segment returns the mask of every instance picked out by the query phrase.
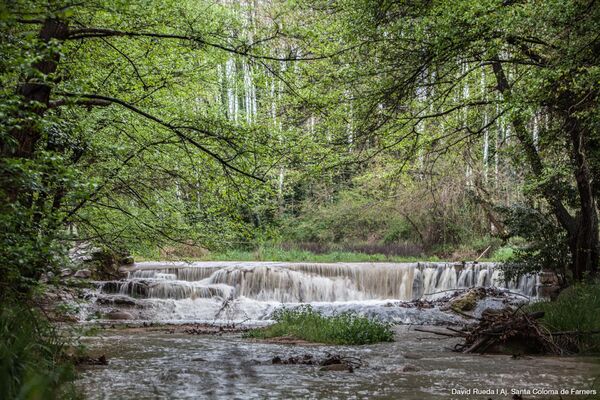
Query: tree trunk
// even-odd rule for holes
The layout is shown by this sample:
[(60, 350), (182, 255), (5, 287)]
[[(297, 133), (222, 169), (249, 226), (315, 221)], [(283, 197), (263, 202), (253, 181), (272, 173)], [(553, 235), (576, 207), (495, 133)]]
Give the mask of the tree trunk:
[[(19, 118), (28, 121), (10, 131), (14, 141), (14, 146), (4, 144), (1, 149), (1, 157), (32, 159), (37, 145), (42, 135), (38, 122), (29, 117), (34, 114), (41, 118), (48, 109), (51, 87), (47, 80), (48, 76), (56, 72), (60, 58), (60, 53), (48, 45), (54, 40), (62, 41), (68, 37), (68, 26), (64, 21), (49, 18), (45, 20), (37, 37), (41, 43), (38, 50), (43, 57), (32, 66), (40, 73), (22, 77), (22, 83), (16, 89), (17, 94), (21, 97), (22, 105), (17, 112)], [(18, 201), (22, 191), (18, 186), (11, 183), (10, 187), (6, 189), (10, 202)], [(2, 172), (5, 181), (11, 182), (11, 172), (6, 170)], [(31, 205), (31, 195), (25, 194), (25, 198), (20, 200)]]
[[(39, 51), (46, 55), (32, 66), (36, 69), (45, 77), (56, 72), (60, 56), (58, 52), (48, 47), (51, 40), (63, 40), (67, 38), (68, 34), (68, 27), (65, 22), (55, 19), (46, 19), (43, 24), (39, 34), (39, 40), (43, 43)], [(22, 96), (25, 106), (25, 112), (33, 112), (40, 116), (44, 115), (48, 107), (50, 96), (51, 88), (48, 82), (42, 81), (37, 77), (31, 76), (27, 76), (24, 83), (17, 88), (17, 93)], [(35, 149), (35, 146), (41, 137), (41, 133), (36, 125), (27, 125), (22, 128), (13, 131), (13, 136), (17, 142), (17, 148), (13, 155), (15, 157), (31, 158)]]
[[(592, 182), (593, 178), (587, 158), (587, 135), (580, 122), (573, 114), (580, 102), (569, 92), (560, 95), (555, 105), (557, 113), (561, 115), (570, 138), (574, 168), (574, 176), (579, 196), (579, 208), (574, 218), (568, 211), (562, 202), (560, 195), (559, 182), (548, 182), (542, 187), (542, 192), (558, 221), (568, 234), (571, 257), (571, 270), (574, 279), (579, 280), (585, 278), (587, 273), (593, 276), (597, 273), (600, 247), (598, 235), (598, 219), (596, 203)], [(517, 137), (523, 147), (533, 173), (539, 179), (543, 179), (544, 169), (541, 157), (536, 148), (523, 120), (518, 115), (511, 121)], [(497, 62), (492, 65), (497, 82), (497, 88), (505, 97), (511, 95), (510, 86), (501, 64)]]
[(580, 206), (577, 215), (576, 229), (570, 237), (570, 244), (572, 256), (572, 271), (575, 279), (580, 280), (587, 274), (595, 275), (597, 271), (599, 258), (598, 221), (596, 202), (592, 185), (593, 179), (587, 158), (587, 135), (577, 118), (567, 114), (565, 119), (568, 132), (570, 136), (575, 170), (575, 176), (579, 197)]

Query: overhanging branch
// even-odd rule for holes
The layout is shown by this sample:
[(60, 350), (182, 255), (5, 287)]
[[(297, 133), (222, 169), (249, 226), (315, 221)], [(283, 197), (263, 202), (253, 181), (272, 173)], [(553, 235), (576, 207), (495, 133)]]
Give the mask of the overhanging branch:
[[(81, 99), (94, 100), (117, 104), (174, 132), (178, 137), (194, 146), (220, 163), (224, 167), (234, 171), (244, 176), (263, 182), (265, 182), (264, 178), (245, 171), (233, 165), (227, 160), (192, 138), (182, 132), (180, 127), (171, 124), (163, 120), (136, 107), (131, 104), (120, 99), (101, 95), (63, 92), (58, 94), (67, 97), (73, 97)], [(185, 127), (188, 129), (203, 133), (209, 136), (216, 137), (213, 134), (205, 130), (192, 127)]]
[(275, 61), (310, 61), (326, 59), (343, 52), (349, 49), (344, 49), (333, 54), (321, 55), (310, 57), (299, 57), (293, 56), (279, 57), (266, 55), (262, 55), (251, 53), (248, 46), (238, 47), (240, 48), (229, 47), (216, 43), (210, 42), (198, 36), (149, 32), (142, 32), (124, 31), (102, 28), (81, 28), (70, 31), (67, 39), (71, 40), (93, 38), (120, 37), (141, 37), (165, 39), (170, 39), (187, 41), (215, 48), (246, 57)]

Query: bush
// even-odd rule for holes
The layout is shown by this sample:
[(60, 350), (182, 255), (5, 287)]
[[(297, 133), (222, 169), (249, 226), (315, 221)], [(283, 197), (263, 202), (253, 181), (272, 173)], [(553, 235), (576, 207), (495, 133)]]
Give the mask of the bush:
[(570, 256), (566, 234), (563, 229), (559, 227), (554, 217), (543, 213), (538, 210), (523, 205), (519, 205), (508, 208), (500, 209), (503, 214), (511, 239), (523, 238), (521, 246), (514, 247), (514, 254), (506, 261), (504, 271), (507, 279), (512, 279), (523, 274), (536, 273), (543, 269), (552, 270), (561, 276), (565, 276), (567, 267), (570, 263)]
[[(555, 301), (543, 301), (534, 303), (529, 306), (530, 311), (544, 311), (545, 315), (541, 321), (551, 332), (564, 331), (576, 331), (581, 332), (600, 331), (600, 283), (593, 284), (576, 284), (562, 291)], [(575, 346), (579, 352), (594, 353), (600, 353), (600, 333), (588, 335), (573, 336), (576, 341)]]
[(61, 399), (77, 397), (73, 388), (68, 384), (74, 377), (73, 369), (64, 356), (63, 343), (59, 335), (44, 318), (36, 312), (24, 306), (18, 305), (8, 306), (4, 305), (0, 315), (0, 399)]
[(357, 315), (353, 313), (343, 313), (328, 317), (324, 316), (308, 305), (295, 309), (282, 309), (277, 311), (274, 316), (276, 323), (270, 326), (249, 331), (245, 337), (261, 339), (286, 336), (313, 342), (332, 344), (359, 345), (393, 341), (393, 333), (389, 324)]

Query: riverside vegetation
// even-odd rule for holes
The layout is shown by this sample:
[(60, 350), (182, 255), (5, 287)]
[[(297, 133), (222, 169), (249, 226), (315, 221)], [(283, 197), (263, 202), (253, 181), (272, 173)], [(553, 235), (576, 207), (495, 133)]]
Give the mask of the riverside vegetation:
[(388, 324), (351, 313), (343, 313), (332, 316), (324, 316), (307, 305), (296, 309), (286, 309), (278, 310), (273, 316), (275, 323), (267, 327), (255, 329), (246, 333), (245, 337), (260, 339), (279, 338), (284, 337), (294, 339), (299, 339), (311, 342), (330, 344), (349, 345), (360, 345), (393, 341), (394, 335)]

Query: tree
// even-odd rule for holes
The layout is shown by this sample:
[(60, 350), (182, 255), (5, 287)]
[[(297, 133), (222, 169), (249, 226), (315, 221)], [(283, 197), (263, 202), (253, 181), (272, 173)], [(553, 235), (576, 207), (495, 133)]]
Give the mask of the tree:
[(600, 8), (596, 2), (559, 0), (542, 2), (494, 0), (478, 1), (339, 1), (327, 8), (322, 21), (332, 18), (346, 20), (346, 26), (339, 32), (345, 45), (357, 50), (344, 54), (346, 77), (338, 73), (335, 78), (342, 82), (351, 82), (351, 99), (360, 124), (355, 134), (367, 141), (375, 135), (380, 139), (370, 154), (400, 147), (405, 157), (444, 154), (453, 149), (472, 146), (485, 138), (484, 163), (489, 161), (488, 135), (497, 130), (503, 137), (496, 143), (509, 149), (516, 169), (521, 163), (527, 170), (526, 189), (529, 197), (542, 199), (566, 235), (571, 258), (570, 273), (578, 280), (597, 272), (599, 255), (597, 198), (598, 114), (600, 40), (596, 33), (600, 30)]
[[(273, 43), (280, 40), (277, 33), (245, 32), (236, 10), (191, 2), (164, 2), (148, 10), (145, 2), (93, 2), (51, 1), (47, 3), (16, 1), (0, 9), (2, 57), (0, 71), (2, 86), (0, 105), (5, 122), (0, 131), (0, 186), (3, 254), (0, 281), (8, 288), (17, 280), (31, 283), (63, 251), (58, 248), (68, 239), (95, 239), (111, 245), (132, 245), (143, 240), (193, 241), (208, 246), (250, 236), (251, 217), (246, 216), (243, 208), (270, 210), (271, 186), (262, 184), (271, 178), (276, 165), (293, 150), (283, 135), (270, 129), (263, 114), (256, 114), (256, 96), (249, 96), (264, 77), (251, 69), (251, 63), (277, 64), (298, 59), (292, 40), (286, 41), (287, 52), (272, 54)], [(235, 87), (245, 80), (255, 80), (243, 100)], [(79, 230), (74, 238), (65, 228), (70, 226)], [(237, 105), (228, 109), (228, 100)], [(319, 57), (304, 53), (303, 58)]]

